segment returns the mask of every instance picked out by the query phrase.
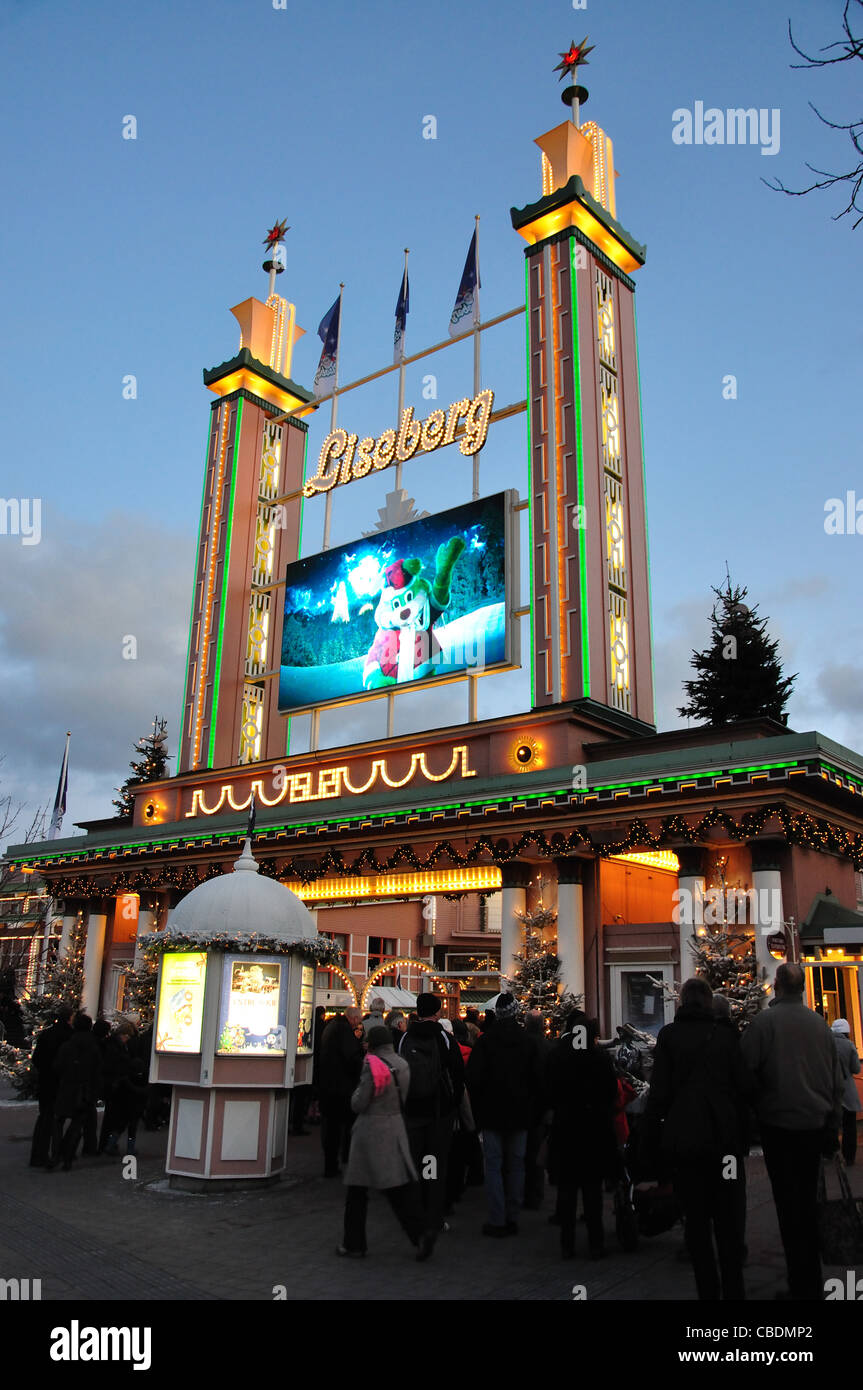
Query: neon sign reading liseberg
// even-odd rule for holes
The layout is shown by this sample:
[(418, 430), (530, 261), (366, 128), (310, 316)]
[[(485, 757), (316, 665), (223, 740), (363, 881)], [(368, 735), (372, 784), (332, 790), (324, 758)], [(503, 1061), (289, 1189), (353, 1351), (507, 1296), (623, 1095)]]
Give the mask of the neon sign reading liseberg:
[(263, 778), (256, 778), (242, 800), (235, 798), (233, 784), (222, 784), (217, 802), (212, 806), (206, 805), (204, 788), (194, 788), (191, 809), (184, 814), (186, 818), (217, 814), (226, 808), (237, 812), (247, 809), (254, 794), (263, 806), (338, 798), (347, 794), (357, 796), (370, 792), (378, 780), (387, 788), (397, 789), (408, 785), (418, 772), (425, 781), (442, 782), (454, 775), (462, 779), (476, 776), (476, 771), (470, 768), (467, 744), (452, 747), (450, 764), (442, 773), (434, 773), (428, 768), (425, 750), (412, 753), (408, 771), (401, 777), (391, 777), (386, 758), (373, 759), (370, 773), (361, 785), (354, 785), (351, 780), (351, 769), (347, 764), (290, 773), (283, 764), (272, 770), (274, 796), (268, 795)]
[(480, 392), (471, 400), (465, 398), (450, 405), (448, 412), (436, 409), (423, 421), (414, 420), (412, 406), (403, 410), (399, 430), (387, 429), (376, 439), (370, 435), (362, 439), (339, 428), (330, 433), (323, 442), (318, 461), (317, 473), (306, 481), (303, 488), (304, 496), (310, 497), (387, 467), (396, 462), (405, 462), (418, 453), (431, 452), (454, 442), (459, 420), (464, 419), (464, 428), (458, 442), (460, 451), (467, 456), (478, 453), (485, 443), (494, 400), (493, 390), (487, 389)]

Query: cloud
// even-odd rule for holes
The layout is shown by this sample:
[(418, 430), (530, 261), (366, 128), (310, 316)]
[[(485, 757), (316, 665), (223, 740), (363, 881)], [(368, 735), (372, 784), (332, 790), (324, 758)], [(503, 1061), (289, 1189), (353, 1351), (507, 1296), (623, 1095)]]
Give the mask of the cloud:
[[(23, 546), (17, 537), (0, 535), (0, 754), (4, 755), (2, 791), (34, 805), (53, 802), (66, 730), (72, 731), (68, 804), (64, 832), (73, 833), (73, 820), (112, 815), (113, 788), (125, 778), (134, 742), (148, 731), (157, 713), (168, 718), (169, 747), (176, 752), (194, 558), (194, 536), (134, 515), (114, 513), (97, 522), (74, 521), (44, 509), (43, 538), (39, 545)], [(123, 659), (124, 639), (135, 638), (137, 659)]]

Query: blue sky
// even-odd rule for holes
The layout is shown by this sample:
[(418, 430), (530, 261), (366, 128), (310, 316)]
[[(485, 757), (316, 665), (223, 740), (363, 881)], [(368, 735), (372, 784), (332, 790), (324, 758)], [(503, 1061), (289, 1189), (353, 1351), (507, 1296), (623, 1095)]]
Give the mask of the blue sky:
[[(65, 729), (73, 729), (67, 832), (74, 820), (106, 815), (136, 740), (160, 712), (176, 740), (210, 397), (200, 372), (234, 355), (239, 337), (228, 307), (266, 289), (261, 242), (273, 219), (288, 217), (288, 270), (279, 280), (308, 333), (295, 350), (293, 375), (310, 386), (321, 347), (314, 329), (345, 281), (341, 374), (348, 381), (389, 362), (404, 246), (411, 247), (408, 353), (444, 338), (475, 214), (479, 212), (483, 318), (523, 303), (523, 248), (508, 213), (539, 196), (539, 153), (532, 139), (564, 118), (554, 66), (572, 38), (596, 43), (583, 77), (592, 94), (585, 110), (614, 140), (619, 220), (649, 251), (636, 277), (660, 728), (675, 724), (691, 647), (705, 645), (711, 587), (730, 570), (768, 617), (788, 671), (800, 673), (788, 721), (861, 747), (860, 536), (824, 534), (824, 502), (862, 488), (858, 399), (863, 342), (859, 271), (863, 230), (831, 218), (845, 206), (841, 189), (794, 200), (765, 188), (764, 177), (804, 186), (808, 162), (835, 171), (852, 164), (848, 136), (821, 126), (808, 102), (837, 123), (860, 118), (860, 64), (795, 72), (786, 21), (810, 52), (840, 36), (842, 0), (647, 6), (634, 0), (572, 3), (334, 3), (274, 10), (272, 0), (76, 5), (0, 0), (0, 110), (4, 134), (0, 496), (42, 499), (41, 544), (0, 535), (0, 792), (35, 806), (52, 800)], [(674, 144), (671, 113), (695, 105), (780, 110), (780, 148)], [(484, 335), (483, 378), (501, 405), (525, 394), (522, 319)], [(492, 430), (481, 460), (483, 491), (526, 484), (524, 416)], [(419, 507), (435, 511), (469, 495), (469, 465), (439, 469), (425, 459), (407, 465), (404, 482)], [(371, 478), (336, 495), (333, 545), (373, 525), (390, 479)], [(377, 435), (395, 413), (395, 377), (341, 402), (340, 421)], [(471, 351), (460, 346), (434, 358), (442, 403), (471, 392)], [(488, 678), (481, 686), (480, 714), (525, 707), (526, 673)], [(377, 715), (324, 718), (328, 741), (377, 733)], [(403, 729), (436, 721), (428, 695), (401, 700)], [(307, 505), (304, 553), (319, 549), (322, 502)], [(418, 367), (409, 372), (407, 398), (425, 416)], [(328, 429), (328, 411), (312, 422), (311, 457)], [(126, 634), (138, 638), (138, 660), (121, 659)], [(121, 397), (126, 374), (137, 376), (137, 400)], [(737, 377), (737, 400), (723, 400), (723, 377)], [(122, 139), (124, 116), (137, 118), (137, 140)], [(459, 719), (464, 699), (451, 689), (447, 712)], [(437, 139), (422, 139), (425, 116), (436, 116)]]

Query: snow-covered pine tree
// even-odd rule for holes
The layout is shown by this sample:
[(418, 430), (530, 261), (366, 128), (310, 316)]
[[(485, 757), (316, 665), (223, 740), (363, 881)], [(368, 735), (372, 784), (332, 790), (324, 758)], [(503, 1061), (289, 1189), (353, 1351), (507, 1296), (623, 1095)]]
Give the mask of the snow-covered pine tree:
[(513, 994), (523, 1011), (539, 1009), (553, 1034), (559, 1033), (566, 1018), (572, 1011), (581, 1007), (583, 996), (561, 991), (560, 971), (561, 961), (543, 937), (543, 931), (557, 923), (557, 910), (540, 905), (532, 911), (516, 911), (515, 915), (524, 925), (524, 950), (515, 954), (515, 968), (504, 982), (507, 990)]

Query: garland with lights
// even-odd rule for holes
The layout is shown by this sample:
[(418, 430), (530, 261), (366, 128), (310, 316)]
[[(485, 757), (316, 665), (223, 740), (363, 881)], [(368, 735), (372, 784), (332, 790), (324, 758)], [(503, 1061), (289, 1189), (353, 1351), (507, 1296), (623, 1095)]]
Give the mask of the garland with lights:
[(140, 1028), (146, 1028), (153, 1023), (155, 1015), (158, 966), (155, 956), (150, 954), (138, 969), (126, 973), (124, 992), (124, 1014), (135, 1012), (139, 1015)]
[(254, 954), (259, 953), (295, 956), (319, 967), (340, 963), (343, 952), (330, 938), (309, 938), (293, 942), (259, 933), (237, 936), (221, 931), (203, 939), (181, 932), (162, 931), (141, 936), (138, 944), (144, 952), (155, 957), (168, 951), (175, 952), (208, 951)]
[[(568, 834), (557, 832), (549, 837), (542, 831), (526, 831), (513, 842), (481, 835), (463, 853), (449, 840), (438, 841), (423, 860), (410, 845), (399, 845), (390, 856), (382, 857), (370, 846), (349, 862), (340, 850), (327, 850), (320, 860), (274, 858), (260, 862), (260, 873), (274, 878), (291, 877), (308, 884), (331, 874), (353, 875), (364, 869), (376, 874), (391, 872), (404, 865), (418, 872), (434, 868), (444, 859), (453, 867), (470, 867), (485, 859), (502, 864), (515, 860), (532, 847), (548, 858), (565, 856), (587, 848), (602, 858), (642, 849), (658, 850), (700, 843), (713, 828), (720, 827), (731, 841), (741, 842), (757, 836), (771, 820), (777, 820), (788, 844), (850, 859), (856, 871), (863, 871), (863, 836), (804, 813), (793, 812), (783, 805), (771, 805), (745, 813), (739, 821), (726, 811), (714, 807), (693, 826), (679, 813), (661, 819), (659, 830), (653, 832), (641, 818), (634, 819), (618, 841), (596, 844), (587, 831), (576, 829)], [(53, 885), (63, 884), (62, 896), (87, 898), (162, 888), (190, 889), (223, 872), (222, 861), (209, 865), (157, 866), (149, 870), (132, 870), (113, 876), (83, 876), (67, 879), (61, 871), (41, 870)]]

